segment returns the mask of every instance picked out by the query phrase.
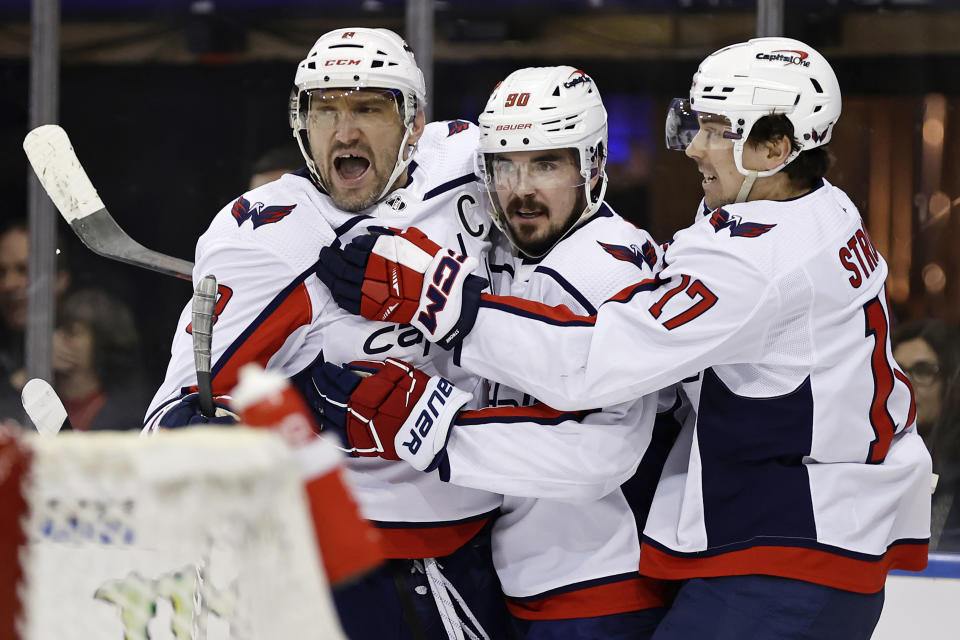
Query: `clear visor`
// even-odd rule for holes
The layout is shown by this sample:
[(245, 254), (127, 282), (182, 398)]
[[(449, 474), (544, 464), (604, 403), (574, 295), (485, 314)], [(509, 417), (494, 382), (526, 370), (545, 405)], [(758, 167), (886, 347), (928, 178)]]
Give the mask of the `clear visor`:
[(583, 189), (588, 177), (584, 175), (580, 167), (579, 153), (574, 148), (562, 148), (539, 151), (528, 151), (505, 153), (484, 154), (484, 176), (488, 189), (506, 199), (513, 195), (522, 195), (545, 190), (570, 189)]
[(317, 130), (332, 129), (340, 125), (344, 120), (349, 119), (357, 126), (364, 127), (402, 126), (402, 115), (401, 111), (402, 95), (400, 91), (392, 89), (368, 88), (353, 88), (319, 89), (308, 91), (307, 100), (301, 100), (301, 117), (308, 128)]
[(536, 243), (522, 242), (515, 236), (515, 226), (535, 225), (546, 216), (548, 220), (567, 220), (570, 225), (575, 224), (588, 202), (589, 176), (595, 169), (580, 170), (580, 152), (572, 147), (537, 151), (525, 151), (481, 154), (482, 171), (493, 210), (491, 215), (511, 241), (528, 255), (536, 257), (544, 254), (562, 235), (550, 239), (546, 246), (540, 247)]
[(709, 133), (711, 140), (724, 145), (731, 146), (734, 140), (738, 140), (743, 137), (732, 130), (730, 120), (724, 115), (696, 111), (691, 108), (688, 99), (674, 98), (668, 108), (665, 125), (665, 136), (667, 149), (683, 151), (687, 148), (702, 129)]

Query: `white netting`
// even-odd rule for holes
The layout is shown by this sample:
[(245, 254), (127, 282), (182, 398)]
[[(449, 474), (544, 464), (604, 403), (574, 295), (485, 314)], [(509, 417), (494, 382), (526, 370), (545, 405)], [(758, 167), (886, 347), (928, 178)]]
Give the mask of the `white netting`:
[(343, 639), (316, 549), (297, 465), (284, 443), (271, 434), (241, 429), (192, 429), (141, 438), (134, 434), (100, 433), (65, 433), (53, 438), (32, 437), (28, 442), (35, 455), (24, 490), (30, 510), (24, 523), (28, 541), (20, 555), (24, 575), (20, 589), (23, 608), (19, 629), (22, 640), (247, 639), (312, 638)]

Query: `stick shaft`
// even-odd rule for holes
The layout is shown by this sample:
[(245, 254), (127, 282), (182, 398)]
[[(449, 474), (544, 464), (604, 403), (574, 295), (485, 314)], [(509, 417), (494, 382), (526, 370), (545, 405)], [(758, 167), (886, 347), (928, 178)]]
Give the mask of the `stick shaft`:
[(202, 278), (197, 286), (192, 299), (192, 329), (194, 356), (198, 385), (198, 401), (203, 415), (209, 418), (214, 416), (215, 409), (212, 395), (211, 356), (213, 316), (217, 297), (217, 281), (214, 275), (210, 274)]
[(118, 224), (105, 208), (69, 223), (72, 229), (88, 248), (102, 256), (186, 280), (192, 280), (193, 263), (148, 249), (131, 238)]

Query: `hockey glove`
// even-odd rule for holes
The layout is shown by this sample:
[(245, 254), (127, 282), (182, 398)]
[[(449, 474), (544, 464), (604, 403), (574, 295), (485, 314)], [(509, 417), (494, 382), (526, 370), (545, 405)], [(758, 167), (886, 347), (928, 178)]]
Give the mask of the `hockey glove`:
[(199, 394), (191, 393), (181, 398), (176, 404), (165, 410), (156, 426), (166, 429), (205, 424), (222, 425), (231, 425), (238, 423), (238, 417), (228, 405), (221, 401), (214, 402), (215, 416), (210, 418), (202, 414), (199, 403)]
[(345, 310), (371, 320), (410, 324), (420, 330), (428, 340), (448, 349), (456, 345), (471, 329), (476, 319), (481, 291), (486, 287), (488, 281), (470, 273), (479, 264), (476, 259), (440, 247), (414, 226), (405, 230), (370, 227), (370, 234), (356, 238), (342, 250), (326, 246), (321, 251), (316, 274), (328, 287), (337, 303)]
[(344, 434), (348, 452), (355, 456), (374, 456), (394, 460), (404, 460), (421, 471), (432, 471), (440, 461), (453, 422), (460, 410), (472, 397), (442, 377), (430, 376), (402, 361), (389, 359), (382, 363), (354, 362), (342, 367), (326, 363), (314, 369), (312, 377), (316, 396), (321, 398), (319, 410), (315, 410), (324, 427)]

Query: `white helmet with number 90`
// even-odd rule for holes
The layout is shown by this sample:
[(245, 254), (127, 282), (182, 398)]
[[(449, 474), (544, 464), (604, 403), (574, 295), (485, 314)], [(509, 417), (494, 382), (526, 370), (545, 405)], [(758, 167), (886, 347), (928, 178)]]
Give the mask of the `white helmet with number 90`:
[(561, 149), (573, 149), (582, 181), (576, 186), (583, 189), (583, 210), (575, 212), (566, 229), (551, 245), (558, 241), (598, 209), (603, 200), (607, 182), (605, 167), (607, 148), (607, 115), (597, 88), (591, 77), (571, 66), (520, 68), (495, 87), (478, 121), (481, 135), (478, 163), (493, 204), (493, 220), (512, 242), (516, 243), (507, 221), (503, 204), (497, 200), (492, 160), (496, 154), (515, 152)]

